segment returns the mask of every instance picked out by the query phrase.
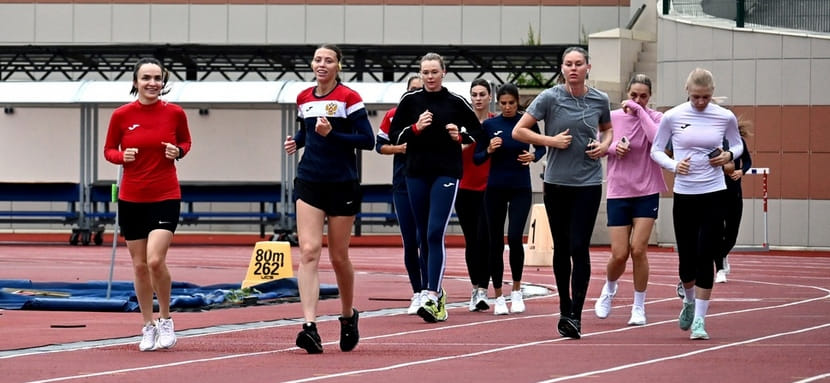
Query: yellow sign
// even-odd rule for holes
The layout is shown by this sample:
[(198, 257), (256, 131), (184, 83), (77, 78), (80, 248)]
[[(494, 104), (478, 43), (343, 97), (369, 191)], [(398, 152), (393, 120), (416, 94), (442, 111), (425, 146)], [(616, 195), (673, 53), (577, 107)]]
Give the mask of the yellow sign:
[(256, 243), (250, 261), (247, 273), (241, 287), (244, 288), (279, 279), (293, 277), (293, 271), (291, 257), (291, 248), (289, 242), (267, 241), (261, 241)]

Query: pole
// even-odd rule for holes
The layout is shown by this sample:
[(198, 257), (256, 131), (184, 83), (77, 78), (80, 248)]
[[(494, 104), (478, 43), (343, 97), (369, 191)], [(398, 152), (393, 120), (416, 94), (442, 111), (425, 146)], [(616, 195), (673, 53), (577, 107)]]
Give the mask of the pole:
[(736, 0), (736, 27), (740, 28), (744, 28), (745, 20), (745, 0)]
[(106, 294), (106, 299), (110, 299), (114, 268), (115, 257), (116, 253), (119, 230), (118, 215), (119, 210), (117, 205), (118, 199), (118, 193), (120, 186), (123, 166), (119, 166), (117, 174), (116, 183), (112, 185), (111, 197), (111, 201), (116, 203), (115, 210), (114, 230), (113, 235), (111, 258)]

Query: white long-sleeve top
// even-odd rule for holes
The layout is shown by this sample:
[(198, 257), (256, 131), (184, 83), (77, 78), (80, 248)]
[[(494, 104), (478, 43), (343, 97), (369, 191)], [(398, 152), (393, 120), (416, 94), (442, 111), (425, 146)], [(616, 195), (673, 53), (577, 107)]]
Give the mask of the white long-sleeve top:
[[(731, 145), (728, 149), (733, 154), (733, 158), (739, 157), (743, 151), (743, 145), (739, 134), (737, 120), (733, 112), (710, 102), (703, 111), (698, 111), (688, 101), (675, 107), (665, 113), (661, 121), (652, 147), (651, 156), (661, 167), (676, 173), (677, 164), (686, 158), (690, 158), (690, 169), (687, 175), (675, 174), (674, 193), (685, 194), (702, 194), (725, 189), (726, 187), (721, 167), (713, 167), (709, 162), (708, 153), (722, 146), (725, 137)], [(664, 151), (670, 141), (673, 152), (673, 158), (668, 156)]]

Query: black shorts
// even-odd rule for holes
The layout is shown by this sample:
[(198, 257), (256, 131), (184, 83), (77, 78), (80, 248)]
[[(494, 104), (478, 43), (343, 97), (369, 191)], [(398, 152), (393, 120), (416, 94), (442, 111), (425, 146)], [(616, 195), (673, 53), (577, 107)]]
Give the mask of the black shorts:
[(354, 216), (359, 212), (362, 200), (362, 193), (360, 187), (359, 181), (333, 182), (311, 182), (295, 178), (294, 183), (294, 187), (295, 199), (300, 200), (316, 208), (323, 210), (327, 216)]
[(157, 229), (162, 229), (175, 233), (179, 219), (181, 200), (168, 200), (157, 202), (140, 203), (118, 200), (118, 223), (123, 236), (127, 241), (144, 239), (148, 238), (150, 232)]

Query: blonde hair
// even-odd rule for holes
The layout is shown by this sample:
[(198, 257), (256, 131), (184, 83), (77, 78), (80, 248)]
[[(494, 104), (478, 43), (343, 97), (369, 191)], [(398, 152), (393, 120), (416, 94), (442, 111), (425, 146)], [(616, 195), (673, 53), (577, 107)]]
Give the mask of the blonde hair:
[(685, 89), (689, 91), (692, 86), (704, 87), (710, 90), (714, 90), (715, 84), (713, 76), (711, 72), (705, 69), (700, 68), (696, 68), (691, 71), (686, 81)]
[(438, 61), (440, 65), (442, 71), (445, 71), (446, 69), (443, 57), (442, 56), (438, 54), (433, 52), (430, 52), (426, 54), (421, 58), (420, 63), (422, 63), (426, 61)]

